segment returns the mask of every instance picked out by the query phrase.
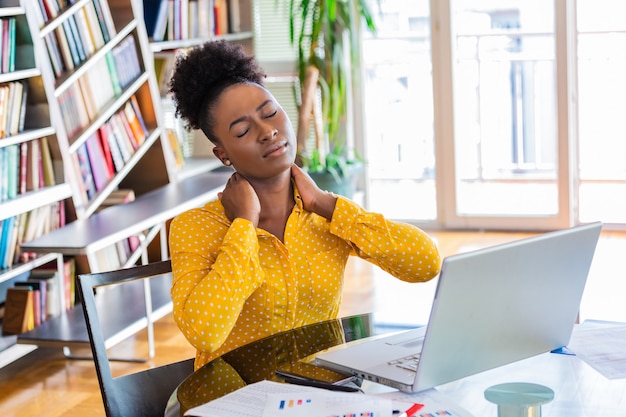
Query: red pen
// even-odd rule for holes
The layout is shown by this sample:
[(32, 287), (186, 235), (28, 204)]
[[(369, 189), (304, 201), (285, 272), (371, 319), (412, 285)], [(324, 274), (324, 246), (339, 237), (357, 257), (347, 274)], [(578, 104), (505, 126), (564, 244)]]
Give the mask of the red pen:
[(415, 403), (404, 412), (398, 417), (413, 417), (417, 411), (418, 411), (425, 406), (423, 404)]

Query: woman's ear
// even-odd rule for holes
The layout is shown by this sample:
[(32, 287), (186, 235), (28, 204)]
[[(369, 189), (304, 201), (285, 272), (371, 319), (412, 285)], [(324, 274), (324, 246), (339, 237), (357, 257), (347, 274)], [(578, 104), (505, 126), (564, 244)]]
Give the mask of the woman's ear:
[(226, 166), (230, 166), (232, 165), (231, 161), (227, 158), (223, 149), (217, 146), (216, 145), (213, 149), (213, 151), (214, 155)]

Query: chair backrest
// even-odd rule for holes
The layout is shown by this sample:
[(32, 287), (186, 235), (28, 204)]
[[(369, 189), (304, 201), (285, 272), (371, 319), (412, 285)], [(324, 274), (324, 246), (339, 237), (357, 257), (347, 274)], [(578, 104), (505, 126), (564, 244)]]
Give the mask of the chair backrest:
[[(130, 283), (148, 279), (160, 277), (171, 274), (171, 264), (169, 260), (134, 267), (101, 273), (83, 274), (78, 276), (77, 284), (80, 294), (91, 347), (106, 414), (109, 417), (163, 416), (170, 396), (182, 380), (193, 373), (193, 358), (182, 361), (114, 378), (112, 374), (101, 322), (97, 308), (97, 288), (118, 284), (134, 285)], [(137, 300), (138, 304), (144, 300)]]

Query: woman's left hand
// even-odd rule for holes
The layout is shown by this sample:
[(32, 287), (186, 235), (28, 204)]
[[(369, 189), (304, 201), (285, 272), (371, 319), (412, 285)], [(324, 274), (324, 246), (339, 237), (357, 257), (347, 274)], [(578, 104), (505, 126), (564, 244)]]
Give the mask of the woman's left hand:
[(305, 210), (315, 213), (329, 220), (331, 219), (335, 208), (336, 201), (336, 197), (332, 194), (326, 191), (321, 190), (308, 174), (295, 164), (292, 164), (291, 173), (302, 199), (303, 206)]

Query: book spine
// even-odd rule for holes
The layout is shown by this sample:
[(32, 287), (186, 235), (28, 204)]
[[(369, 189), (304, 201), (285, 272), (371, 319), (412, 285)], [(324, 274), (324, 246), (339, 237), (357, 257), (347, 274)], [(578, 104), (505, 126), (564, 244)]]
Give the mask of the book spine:
[(86, 192), (88, 201), (93, 199), (97, 192), (87, 151), (85, 144), (79, 146), (75, 154), (80, 172), (80, 176), (85, 187)]
[(104, 152), (97, 135), (93, 133), (86, 141), (85, 143), (95, 185), (97, 191), (103, 190), (111, 179), (111, 175), (108, 170), (105, 159)]

